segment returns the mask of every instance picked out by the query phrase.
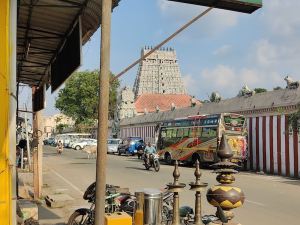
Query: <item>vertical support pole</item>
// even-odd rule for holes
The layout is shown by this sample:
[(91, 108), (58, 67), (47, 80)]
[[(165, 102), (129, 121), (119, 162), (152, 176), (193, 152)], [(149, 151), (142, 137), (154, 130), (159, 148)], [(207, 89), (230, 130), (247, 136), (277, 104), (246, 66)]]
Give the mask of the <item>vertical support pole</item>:
[(172, 225), (180, 225), (180, 221), (179, 208), (179, 194), (178, 192), (174, 192), (173, 201), (173, 210)]
[[(36, 145), (32, 147), (33, 151), (33, 177), (34, 195), (34, 199), (38, 199), (41, 197), (42, 177), (42, 148), (41, 139), (38, 135), (41, 133), (39, 132), (41, 125), (41, 111), (36, 111), (38, 112), (33, 112), (33, 145)], [(32, 89), (32, 99), (34, 99), (33, 95), (36, 89), (34, 86)]]
[[(26, 145), (27, 151), (28, 165), (30, 172), (32, 168), (31, 167), (32, 163), (31, 163), (30, 148), (29, 140), (28, 129), (27, 113), (25, 113), (25, 117), (24, 115), (25, 121), (26, 137), (26, 141), (27, 147)], [(24, 108), (27, 110), (27, 107)]]
[(101, 22), (101, 39), (100, 62), (99, 94), (98, 117), (98, 142), (97, 149), (96, 172), (96, 194), (95, 217), (95, 225), (104, 225), (105, 207), (105, 200), (106, 178), (107, 143), (108, 121), (109, 92), (110, 65), (110, 40), (111, 22), (111, 18), (112, 0), (102, 0)]

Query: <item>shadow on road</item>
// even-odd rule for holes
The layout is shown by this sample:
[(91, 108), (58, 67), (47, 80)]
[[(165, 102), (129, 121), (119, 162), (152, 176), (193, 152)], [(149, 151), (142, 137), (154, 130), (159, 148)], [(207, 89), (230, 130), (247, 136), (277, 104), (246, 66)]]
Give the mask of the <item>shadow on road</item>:
[(62, 217), (60, 217), (48, 209), (47, 208), (46, 206), (40, 205), (39, 206), (38, 212), (39, 216), (39, 219), (46, 220), (55, 219), (59, 219)]
[(138, 167), (124, 167), (127, 169), (132, 169), (139, 170), (148, 171), (144, 169), (146, 168)]
[(300, 186), (300, 180), (299, 179), (289, 178), (284, 178), (286, 179), (279, 182), (281, 183), (288, 184)]
[(86, 164), (96, 164), (92, 162), (76, 162), (78, 163), (75, 162), (73, 163), (69, 163), (72, 164), (76, 164), (74, 165), (79, 164), (77, 165), (83, 164), (81, 165)]

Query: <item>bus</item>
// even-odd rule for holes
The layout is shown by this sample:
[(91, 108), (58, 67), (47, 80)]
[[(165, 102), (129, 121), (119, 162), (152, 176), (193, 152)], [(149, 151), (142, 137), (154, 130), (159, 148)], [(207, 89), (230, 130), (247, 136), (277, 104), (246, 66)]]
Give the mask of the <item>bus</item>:
[(219, 160), (216, 152), (223, 133), (224, 133), (227, 140), (233, 152), (233, 156), (232, 161), (241, 164), (246, 160), (247, 142), (246, 120), (243, 115), (231, 113), (220, 113), (222, 114), (202, 115), (198, 115), (175, 119), (161, 123), (158, 134), (157, 146), (157, 150), (161, 160), (163, 160), (170, 165), (175, 160), (193, 165), (198, 160), (201, 165), (216, 163)]

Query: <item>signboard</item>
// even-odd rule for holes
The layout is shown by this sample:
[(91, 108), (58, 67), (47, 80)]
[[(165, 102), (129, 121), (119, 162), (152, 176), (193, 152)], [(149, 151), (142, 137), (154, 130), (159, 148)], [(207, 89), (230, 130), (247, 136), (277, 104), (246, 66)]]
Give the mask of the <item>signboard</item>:
[(184, 3), (199, 5), (218, 8), (223, 9), (240, 12), (247, 13), (251, 13), (262, 7), (262, 0), (170, 0), (168, 1), (172, 1)]

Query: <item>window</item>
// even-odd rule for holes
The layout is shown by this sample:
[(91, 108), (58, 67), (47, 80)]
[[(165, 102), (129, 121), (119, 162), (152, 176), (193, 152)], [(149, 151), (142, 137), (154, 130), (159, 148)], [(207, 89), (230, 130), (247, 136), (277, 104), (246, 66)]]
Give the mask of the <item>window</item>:
[(177, 131), (177, 137), (181, 137), (179, 138), (183, 137), (183, 128), (178, 128)]
[(168, 129), (166, 133), (166, 137), (169, 138), (171, 138), (172, 134), (172, 129)]
[(189, 137), (189, 130), (191, 129), (187, 128), (184, 128), (183, 131), (183, 137)]
[(202, 132), (202, 128), (200, 127), (198, 127), (196, 133), (196, 137), (200, 137)]
[(161, 133), (161, 137), (164, 138), (166, 137), (166, 130), (162, 130)]
[(171, 135), (172, 138), (176, 137), (177, 131), (177, 129), (172, 129), (172, 137)]
[(205, 137), (216, 137), (217, 135), (217, 128), (215, 127), (203, 127), (202, 130), (202, 135), (200, 136)]

